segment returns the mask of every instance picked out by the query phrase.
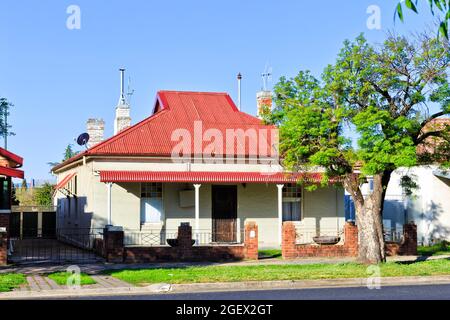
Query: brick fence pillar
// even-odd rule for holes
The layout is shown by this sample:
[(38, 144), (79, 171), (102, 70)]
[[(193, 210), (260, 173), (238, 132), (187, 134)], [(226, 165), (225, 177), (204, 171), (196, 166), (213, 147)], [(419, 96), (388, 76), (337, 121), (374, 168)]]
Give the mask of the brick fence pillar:
[(178, 236), (177, 234), (178, 244), (179, 256), (181, 260), (189, 260), (192, 256), (192, 245), (193, 247), (192, 238), (192, 228), (189, 223), (181, 223), (179, 227), (178, 228)]
[(358, 256), (358, 249), (359, 251), (358, 242), (358, 229), (356, 225), (352, 222), (346, 222), (345, 226), (344, 227), (344, 246), (347, 252), (348, 257), (349, 256)]
[(282, 230), (282, 255), (283, 259), (292, 259), (297, 257), (296, 244), (296, 231), (295, 226), (292, 222), (288, 221), (287, 221), (283, 223)]
[(111, 228), (104, 228), (104, 250), (105, 258), (107, 262), (118, 263), (122, 263), (124, 260), (124, 231), (117, 227)]
[(408, 223), (403, 226), (403, 240), (400, 247), (400, 254), (405, 255), (417, 255), (417, 226), (413, 223)]
[(245, 259), (256, 260), (258, 260), (258, 227), (256, 223), (257, 222), (249, 221), (245, 223), (245, 239), (244, 241)]
[(8, 252), (8, 240), (9, 224), (10, 214), (8, 213), (0, 213), (0, 265), (5, 265), (7, 264)]

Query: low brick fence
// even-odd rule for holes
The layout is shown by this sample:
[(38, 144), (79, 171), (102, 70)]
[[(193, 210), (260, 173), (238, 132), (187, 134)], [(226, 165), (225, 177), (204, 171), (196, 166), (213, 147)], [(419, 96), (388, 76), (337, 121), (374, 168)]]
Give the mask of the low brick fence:
[[(255, 222), (247, 222), (245, 225), (245, 236), (243, 244), (217, 244), (196, 246), (192, 244), (192, 227), (187, 223), (183, 223), (179, 226), (177, 239), (179, 244), (173, 247), (169, 246), (153, 246), (147, 247), (135, 246), (124, 246), (124, 231), (111, 231), (105, 230), (104, 234), (103, 247), (98, 249), (103, 255), (108, 262), (121, 263), (119, 262), (132, 263), (170, 262), (205, 261), (222, 261), (231, 260), (258, 259), (258, 228)], [(100, 241), (97, 245), (101, 246)]]
[[(296, 228), (293, 222), (283, 222), (282, 255), (284, 259), (291, 259), (305, 257), (354, 257), (358, 256), (358, 231), (357, 226), (353, 223), (347, 222), (344, 227), (344, 240), (343, 244), (328, 245), (310, 244), (296, 244)], [(417, 255), (417, 228), (414, 223), (404, 224), (403, 233), (403, 238), (401, 242), (386, 242), (385, 248), (387, 256), (404, 255)]]
[(399, 242), (386, 242), (385, 245), (386, 254), (389, 256), (406, 255), (417, 255), (417, 226), (413, 223), (408, 223), (403, 226), (403, 239)]
[(285, 259), (293, 259), (303, 257), (335, 257), (358, 256), (358, 231), (356, 226), (352, 223), (346, 223), (344, 230), (344, 244), (328, 245), (304, 244), (296, 244), (296, 228), (293, 222), (283, 222), (282, 239), (282, 257)]

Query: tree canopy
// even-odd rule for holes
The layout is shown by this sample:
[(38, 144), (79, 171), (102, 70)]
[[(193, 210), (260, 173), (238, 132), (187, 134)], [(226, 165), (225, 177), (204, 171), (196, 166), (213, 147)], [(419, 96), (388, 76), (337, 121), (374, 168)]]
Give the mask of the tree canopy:
[[(320, 78), (316, 78), (309, 71), (301, 71), (293, 79), (281, 78), (274, 90), (276, 108), (266, 118), (267, 122), (277, 124), (280, 129), (280, 154), (286, 167), (293, 170), (304, 170), (319, 166), (325, 170), (322, 183), (327, 184), (331, 176), (340, 177), (345, 188), (354, 199), (360, 242), (360, 259), (365, 262), (378, 263), (385, 260), (382, 211), (385, 192), (392, 173), (396, 168), (433, 163), (450, 164), (450, 120), (437, 122), (440, 117), (450, 114), (450, 95), (449, 76), (450, 56), (448, 42), (423, 34), (414, 38), (390, 35), (381, 46), (370, 45), (362, 34), (353, 41), (345, 41), (335, 63), (326, 67)], [(369, 196), (363, 196), (360, 185), (365, 176), (373, 176), (374, 190)], [(356, 144), (352, 143), (351, 135), (345, 131), (353, 132)]]
[[(430, 11), (433, 16), (437, 16), (439, 20), (439, 29), (438, 34), (442, 35), (447, 39), (449, 39), (449, 35), (450, 11), (450, 0), (428, 0)], [(417, 5), (419, 0), (405, 0), (404, 4), (406, 8), (417, 13), (418, 13)], [(401, 0), (397, 5), (396, 10), (396, 14), (403, 23), (404, 20), (403, 5)]]
[[(425, 143), (427, 138), (433, 136), (442, 138), (448, 142), (448, 125), (438, 131), (424, 131), (425, 126), (434, 119), (450, 113), (450, 97), (449, 74), (450, 54), (446, 43), (422, 34), (413, 41), (403, 37), (392, 35), (379, 47), (370, 45), (362, 35), (353, 41), (345, 41), (335, 64), (326, 67), (320, 79), (315, 78), (309, 71), (302, 71), (293, 79), (282, 78), (274, 88), (276, 108), (267, 120), (280, 125), (281, 141), (280, 149), (286, 165), (292, 168), (304, 165), (317, 165), (325, 167), (329, 175), (342, 175), (351, 172), (356, 163), (360, 164), (363, 173), (371, 175), (404, 166), (412, 166), (420, 163), (433, 162), (436, 155), (418, 156), (416, 151), (418, 145)], [(358, 133), (357, 148), (353, 147), (350, 138), (344, 135), (344, 126), (352, 128)], [(439, 109), (435, 113), (431, 113), (432, 106)], [(446, 153), (444, 162), (448, 162), (450, 156)]]

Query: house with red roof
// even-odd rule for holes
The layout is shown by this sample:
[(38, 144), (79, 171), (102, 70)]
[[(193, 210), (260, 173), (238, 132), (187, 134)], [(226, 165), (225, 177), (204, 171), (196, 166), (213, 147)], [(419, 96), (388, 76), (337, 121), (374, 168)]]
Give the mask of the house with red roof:
[(12, 178), (17, 178), (24, 179), (24, 172), (19, 169), (23, 164), (23, 158), (5, 149), (0, 148), (0, 184), (1, 188), (0, 197), (0, 265), (4, 265), (7, 263), (8, 245), (8, 237), (10, 222), (12, 199)]
[(308, 242), (318, 234), (339, 234), (344, 226), (344, 191), (340, 186), (320, 187), (313, 191), (308, 191), (303, 187), (308, 183), (319, 183), (321, 179), (320, 169), (315, 172), (285, 172), (280, 164), (277, 150), (278, 136), (277, 127), (266, 125), (258, 118), (240, 111), (227, 93), (201, 92), (159, 91), (149, 116), (138, 123), (93, 146), (52, 169), (58, 180), (56, 188), (57, 222), (58, 228), (102, 228), (109, 225), (122, 227), (125, 232), (125, 245), (165, 244), (165, 240), (183, 223), (188, 222), (192, 227), (193, 237), (197, 244), (226, 243), (242, 243), (244, 222), (255, 221), (259, 227), (258, 239), (260, 247), (279, 247), (281, 243), (282, 222), (293, 221), (303, 230), (304, 241)]

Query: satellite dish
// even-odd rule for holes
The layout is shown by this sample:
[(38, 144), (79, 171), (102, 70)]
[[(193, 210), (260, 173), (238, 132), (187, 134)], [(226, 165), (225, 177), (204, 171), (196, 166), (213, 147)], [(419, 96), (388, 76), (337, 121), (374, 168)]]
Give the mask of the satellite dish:
[(79, 136), (76, 141), (78, 145), (83, 146), (87, 146), (87, 144), (89, 140), (90, 137), (88, 133), (83, 133), (80, 135)]

